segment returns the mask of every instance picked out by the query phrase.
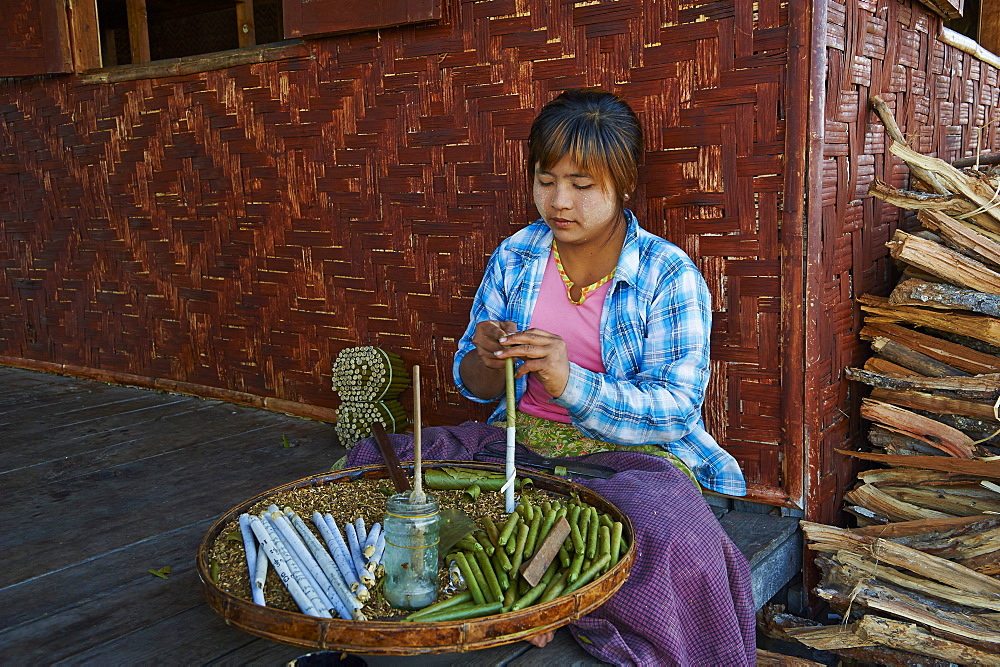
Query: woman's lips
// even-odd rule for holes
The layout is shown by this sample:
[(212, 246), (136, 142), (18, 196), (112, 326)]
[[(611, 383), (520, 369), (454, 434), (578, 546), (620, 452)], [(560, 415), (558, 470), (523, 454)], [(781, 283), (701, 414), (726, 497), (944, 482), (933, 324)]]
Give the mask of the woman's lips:
[(564, 219), (556, 218), (552, 218), (551, 223), (556, 227), (562, 229), (568, 228), (574, 224), (573, 221)]

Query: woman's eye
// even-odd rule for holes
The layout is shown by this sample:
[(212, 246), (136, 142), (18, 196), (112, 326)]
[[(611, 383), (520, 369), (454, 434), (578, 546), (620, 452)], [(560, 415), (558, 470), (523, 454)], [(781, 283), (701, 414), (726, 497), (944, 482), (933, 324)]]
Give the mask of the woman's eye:
[(586, 185), (574, 185), (575, 188), (579, 190), (587, 190), (593, 187), (593, 184), (588, 184)]
[(539, 180), (538, 183), (539, 186), (543, 186), (543, 187), (552, 185), (555, 182), (548, 182)]

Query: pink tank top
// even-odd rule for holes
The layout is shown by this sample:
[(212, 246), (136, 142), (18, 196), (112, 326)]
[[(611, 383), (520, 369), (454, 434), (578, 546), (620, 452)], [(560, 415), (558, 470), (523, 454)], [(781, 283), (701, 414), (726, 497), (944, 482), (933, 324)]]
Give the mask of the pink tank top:
[[(550, 252), (530, 324), (531, 328), (538, 328), (560, 336), (566, 341), (568, 360), (586, 369), (601, 373), (605, 372), (601, 354), (600, 324), (605, 298), (613, 280), (606, 283), (588, 295), (583, 304), (573, 305), (568, 296), (566, 286), (559, 274), (554, 257)], [(552, 399), (535, 376), (528, 374), (527, 389), (517, 405), (525, 413), (553, 421), (565, 423), (572, 422), (565, 407), (550, 402)]]

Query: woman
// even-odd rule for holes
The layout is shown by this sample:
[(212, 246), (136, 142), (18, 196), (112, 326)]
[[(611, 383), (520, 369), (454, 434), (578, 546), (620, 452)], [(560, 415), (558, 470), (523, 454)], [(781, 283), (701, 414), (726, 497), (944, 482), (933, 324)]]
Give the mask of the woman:
[[(636, 115), (620, 97), (598, 90), (569, 90), (544, 107), (530, 128), (528, 166), (539, 219), (502, 242), (490, 258), (454, 361), (454, 379), (460, 391), (471, 400), (490, 403), (504, 395), (506, 358), (515, 359), (518, 440), (542, 455), (576, 455), (627, 449), (629, 453), (597, 454), (598, 462), (626, 471), (590, 486), (615, 502), (634, 522), (640, 555), (625, 586), (611, 601), (571, 628), (586, 649), (610, 662), (640, 664), (741, 664), (754, 662), (753, 613), (745, 560), (727, 539), (699, 492), (697, 484), (727, 495), (745, 495), (746, 487), (739, 465), (705, 430), (700, 411), (709, 375), (710, 297), (704, 280), (690, 259), (676, 246), (642, 229), (626, 204), (637, 183), (643, 135)], [(506, 405), (501, 401), (490, 421), (504, 422)], [(532, 640), (540, 647), (553, 637), (549, 632)], [(637, 452), (666, 456), (673, 466)]]
[[(705, 430), (700, 411), (709, 374), (710, 299), (705, 281), (689, 258), (676, 246), (640, 228), (634, 215), (624, 207), (637, 183), (643, 136), (637, 117), (623, 100), (607, 92), (571, 89), (544, 106), (529, 134), (529, 168), (539, 220), (502, 242), (490, 260), (473, 305), (470, 324), (459, 346), (453, 370), (458, 389), (472, 401), (495, 401), (504, 391), (505, 358), (516, 359), (519, 440), (545, 455), (583, 454), (629, 446), (665, 454), (705, 487), (722, 494), (745, 495), (745, 482), (738, 464)], [(502, 400), (490, 421), (501, 421), (506, 415)]]

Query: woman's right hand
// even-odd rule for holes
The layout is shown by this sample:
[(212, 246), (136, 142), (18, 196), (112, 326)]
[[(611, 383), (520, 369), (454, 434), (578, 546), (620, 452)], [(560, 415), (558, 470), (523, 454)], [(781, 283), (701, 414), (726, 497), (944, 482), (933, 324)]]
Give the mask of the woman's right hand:
[(518, 331), (515, 322), (484, 320), (477, 324), (472, 339), (478, 358), (486, 368), (503, 370), (505, 366), (505, 360), (497, 358), (496, 352), (505, 347), (498, 340)]
[(515, 322), (485, 320), (478, 322), (471, 340), (474, 345), (475, 353), (469, 352), (462, 359), (459, 371), (463, 382), (472, 393), (483, 399), (494, 399), (504, 391), (505, 383), (505, 361), (494, 354), (505, 347), (499, 343), (499, 339), (517, 331)]

